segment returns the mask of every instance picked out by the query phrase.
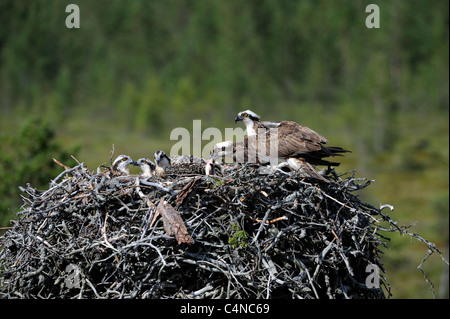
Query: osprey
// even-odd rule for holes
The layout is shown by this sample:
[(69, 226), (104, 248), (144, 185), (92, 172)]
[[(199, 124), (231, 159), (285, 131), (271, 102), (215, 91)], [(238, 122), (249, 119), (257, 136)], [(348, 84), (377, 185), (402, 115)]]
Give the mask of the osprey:
[(144, 177), (152, 177), (154, 172), (156, 168), (155, 164), (150, 160), (147, 158), (142, 158), (132, 164), (136, 165), (134, 166), (139, 166), (142, 171), (141, 176)]
[(134, 164), (134, 162), (129, 155), (119, 155), (114, 161), (112, 165), (112, 171), (115, 173), (125, 175), (129, 175), (129, 171), (128, 167), (130, 164)]
[(256, 135), (259, 129), (267, 130), (268, 129), (273, 128), (278, 126), (280, 122), (278, 122), (260, 121), (260, 116), (250, 110), (246, 110), (246, 111), (239, 112), (236, 118), (235, 119), (235, 123), (239, 121), (241, 121), (245, 124), (248, 137), (249, 136)]
[(205, 174), (205, 168), (206, 162), (204, 159), (191, 155), (185, 155), (168, 157), (164, 151), (159, 150), (155, 152), (154, 156), (156, 164), (156, 175), (163, 177), (165, 177), (168, 175), (201, 175)]
[(248, 162), (260, 164), (277, 163), (276, 167), (279, 168), (287, 166), (293, 170), (303, 170), (305, 174), (311, 176), (324, 180), (323, 176), (316, 172), (313, 165), (337, 166), (341, 163), (335, 162), (331, 162), (322, 158), (327, 157), (341, 156), (340, 153), (351, 152), (340, 147), (327, 147), (323, 145), (329, 141), (311, 129), (296, 122), (292, 121), (268, 122), (261, 122), (259, 116), (253, 112), (249, 110), (239, 113), (234, 122), (243, 121), (246, 126), (248, 135), (245, 137), (243, 142), (238, 142), (226, 141), (215, 145), (212, 151), (211, 157), (215, 159), (221, 156), (230, 157), (241, 162)]
[(164, 151), (160, 150), (159, 150), (154, 153), (154, 157), (156, 165), (156, 169), (155, 171), (157, 176), (164, 177), (166, 177), (166, 169), (171, 166), (171, 161), (170, 159)]

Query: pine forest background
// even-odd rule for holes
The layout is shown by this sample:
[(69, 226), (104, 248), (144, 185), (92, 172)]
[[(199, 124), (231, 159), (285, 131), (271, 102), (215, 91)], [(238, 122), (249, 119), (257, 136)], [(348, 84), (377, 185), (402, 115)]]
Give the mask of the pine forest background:
[[(202, 120), (202, 129), (235, 127), (234, 118), (239, 111), (251, 108), (265, 119), (297, 121), (312, 128), (329, 139), (330, 143), (354, 151), (341, 160), (340, 174), (355, 168), (358, 176), (376, 180), (360, 196), (375, 207), (388, 203), (396, 207), (391, 216), (406, 226), (416, 222), (414, 229), (448, 254), (449, 200), (449, 2), (417, 0), (368, 1), (360, 0), (238, 0), (170, 0), (140, 1), (35, 0), (31, 1), (0, 0), (0, 224), (7, 227), (22, 203), (17, 186), (28, 183), (44, 188), (62, 169), (52, 161), (53, 156), (67, 165), (74, 165), (71, 154), (92, 169), (108, 161), (114, 143), (116, 155), (127, 154), (134, 158), (150, 157), (157, 148), (169, 151), (175, 142), (168, 137), (174, 127), (192, 128), (192, 119)], [(394, 298), (432, 298), (429, 287), (417, 266), (426, 253), (424, 245), (399, 236), (392, 238), (384, 259)], [(424, 267), (434, 284), (437, 297), (448, 298), (448, 270), (437, 256), (432, 256)], [(80, 7), (80, 29), (66, 29), (66, 7), (71, 2)], [(380, 29), (366, 28), (366, 6), (373, 3), (380, 7)]]

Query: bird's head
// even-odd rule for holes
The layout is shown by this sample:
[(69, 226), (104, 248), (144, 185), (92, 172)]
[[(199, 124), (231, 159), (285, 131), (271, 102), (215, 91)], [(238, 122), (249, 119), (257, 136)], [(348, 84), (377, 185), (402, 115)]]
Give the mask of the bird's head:
[(249, 122), (260, 121), (260, 116), (250, 110), (246, 110), (246, 111), (239, 112), (236, 118), (235, 117), (235, 122), (242, 121), (246, 124)]
[(135, 162), (133, 162), (133, 165), (138, 166), (139, 166), (143, 173), (143, 176), (147, 177), (151, 177), (156, 168), (155, 164), (150, 160), (147, 158), (141, 158)]
[(129, 155), (119, 155), (114, 161), (112, 166), (112, 170), (118, 172), (129, 174), (128, 166), (131, 164), (134, 164), (134, 162)]
[(261, 118), (257, 114), (250, 110), (246, 110), (239, 113), (235, 119), (235, 124), (237, 121), (241, 121), (245, 124), (248, 136), (256, 134), (256, 131), (254, 126), (255, 122), (259, 122)]
[(164, 151), (160, 150), (159, 150), (154, 153), (154, 158), (156, 165), (163, 168), (164, 169), (168, 168), (171, 164), (171, 160), (170, 159)]
[(216, 169), (218, 168), (223, 175), (223, 166), (214, 159), (216, 158), (211, 155), (209, 159), (206, 161), (205, 168), (205, 173), (207, 176), (212, 175), (216, 175)]

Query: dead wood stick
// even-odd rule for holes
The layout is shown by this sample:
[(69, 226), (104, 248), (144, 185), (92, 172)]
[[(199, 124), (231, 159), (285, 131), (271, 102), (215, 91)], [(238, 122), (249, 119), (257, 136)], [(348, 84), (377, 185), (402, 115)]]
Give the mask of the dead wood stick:
[(269, 215), (271, 211), (270, 207), (266, 212), (264, 217), (259, 228), (257, 233), (253, 239), (251, 243), (252, 244), (254, 244), (257, 240)]
[[(117, 252), (118, 251), (108, 240), (106, 233), (106, 229), (108, 214), (106, 211), (105, 217), (104, 224), (102, 228), (102, 232), (103, 234), (104, 240), (107, 246)], [(118, 259), (117, 255), (114, 255), (115, 258), (117, 263), (119, 263), (119, 259)]]
[(161, 200), (156, 210), (161, 214), (163, 221), (165, 232), (170, 236), (174, 235), (177, 240), (178, 244), (185, 243), (192, 244), (194, 241), (188, 232), (185, 225), (183, 220), (177, 211), (165, 200)]
[[(285, 220), (289, 219), (285, 216), (283, 216), (270, 220), (266, 220), (265, 223), (266, 224), (268, 225), (279, 221)], [(250, 216), (248, 216), (250, 219), (254, 221), (259, 223), (263, 222), (263, 219), (257, 219)]]
[(52, 158), (55, 163), (65, 168), (66, 169), (70, 169), (72, 168), (68, 166), (63, 164), (59, 161), (54, 158)]

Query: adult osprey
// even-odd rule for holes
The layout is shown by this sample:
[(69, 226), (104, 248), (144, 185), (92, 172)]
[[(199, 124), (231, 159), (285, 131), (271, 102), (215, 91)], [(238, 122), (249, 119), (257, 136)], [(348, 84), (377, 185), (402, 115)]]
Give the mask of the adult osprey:
[(339, 153), (351, 152), (340, 147), (327, 147), (323, 145), (329, 141), (311, 129), (296, 122), (292, 121), (268, 122), (261, 122), (259, 116), (253, 112), (249, 110), (239, 113), (234, 122), (243, 121), (246, 126), (248, 135), (245, 137), (243, 142), (237, 142), (228, 141), (216, 144), (213, 149), (212, 154), (213, 159), (222, 156), (229, 157), (242, 162), (251, 162), (260, 164), (275, 163), (279, 167), (287, 166), (293, 170), (303, 170), (305, 174), (311, 176), (324, 180), (323, 176), (316, 172), (313, 165), (337, 166), (341, 163), (335, 162), (331, 162), (322, 158), (326, 157), (343, 156)]
[(278, 122), (260, 121), (260, 116), (250, 110), (246, 110), (246, 111), (239, 112), (236, 118), (235, 119), (235, 123), (239, 121), (241, 121), (246, 125), (247, 135), (252, 136), (252, 135), (256, 135), (259, 129), (267, 130), (278, 126), (280, 122)]
[(119, 155), (114, 161), (112, 165), (112, 172), (116, 174), (123, 175), (129, 175), (129, 171), (128, 167), (130, 164), (134, 164), (134, 162), (129, 155)]

